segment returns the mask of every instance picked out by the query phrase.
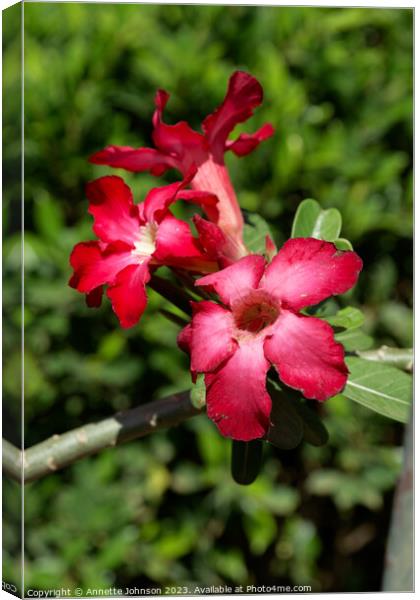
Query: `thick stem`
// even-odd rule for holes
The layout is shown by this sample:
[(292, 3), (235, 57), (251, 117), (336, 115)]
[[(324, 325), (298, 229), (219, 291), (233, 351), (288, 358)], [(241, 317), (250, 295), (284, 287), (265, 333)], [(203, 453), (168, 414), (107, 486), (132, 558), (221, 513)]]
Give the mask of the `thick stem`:
[(153, 274), (148, 284), (150, 288), (169, 301), (189, 316), (191, 316), (192, 312), (190, 301), (195, 299), (186, 292), (168, 280)]
[(356, 352), (358, 356), (367, 360), (368, 360), (386, 363), (411, 372), (413, 369), (413, 349), (408, 348), (408, 349), (393, 348), (384, 345), (378, 349), (365, 351)]
[(23, 472), (22, 455), (21, 451), (7, 440), (3, 439), (2, 442), (2, 463), (3, 473), (15, 480), (21, 482), (23, 478)]
[(183, 328), (190, 322), (170, 311), (163, 309), (159, 309), (159, 313), (166, 317), (166, 318), (176, 325)]
[[(63, 434), (54, 436), (28, 449), (22, 454), (20, 450), (7, 441), (3, 439), (3, 469), (4, 473), (19, 482), (30, 482), (56, 471), (80, 459), (100, 451), (105, 448), (114, 446), (133, 439), (142, 437), (157, 430), (174, 426), (193, 416), (201, 413), (203, 409), (198, 409), (193, 406), (190, 399), (190, 392), (183, 392), (158, 401), (148, 403), (93, 424), (89, 424)], [(357, 353), (363, 358), (393, 364), (407, 370), (412, 369), (412, 350), (383, 347), (381, 349)]]
[(202, 412), (193, 406), (190, 399), (190, 392), (183, 392), (166, 398), (145, 404), (124, 412), (119, 413), (100, 422), (86, 425), (60, 435), (54, 435), (50, 438), (26, 450), (23, 454), (24, 478), (21, 469), (22, 453), (7, 441), (3, 441), (3, 469), (9, 476), (18, 481), (31, 482), (54, 472), (80, 459), (98, 452), (108, 447), (112, 447), (133, 439), (139, 438), (161, 429), (175, 426), (187, 419)]
[(172, 268), (172, 270), (180, 283), (193, 295), (197, 297), (197, 299), (210, 299), (211, 295), (202, 288), (195, 285), (196, 279), (188, 272), (182, 269)]

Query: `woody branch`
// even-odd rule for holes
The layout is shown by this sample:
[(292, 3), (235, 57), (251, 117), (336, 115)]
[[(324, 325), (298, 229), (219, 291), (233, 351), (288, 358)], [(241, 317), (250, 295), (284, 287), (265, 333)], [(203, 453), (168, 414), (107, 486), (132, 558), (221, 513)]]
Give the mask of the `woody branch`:
[(27, 483), (41, 478), (77, 461), (82, 458), (97, 453), (105, 448), (115, 446), (130, 440), (136, 439), (158, 430), (175, 426), (187, 419), (202, 412), (192, 405), (189, 392), (183, 392), (120, 413), (96, 423), (85, 425), (60, 435), (56, 434), (44, 441), (22, 452), (7, 441), (3, 439), (3, 471), (16, 481)]
[[(175, 426), (201, 412), (191, 404), (190, 392), (183, 392), (120, 413), (96, 423), (85, 425), (60, 435), (56, 434), (44, 441), (22, 452), (8, 441), (3, 440), (3, 472), (16, 481), (27, 483), (41, 478), (75, 462), (80, 459), (99, 452), (104, 449), (141, 437), (158, 430)], [(367, 360), (384, 362), (408, 371), (412, 370), (413, 360), (413, 349), (398, 349), (384, 346), (376, 350), (357, 352), (358, 356)]]

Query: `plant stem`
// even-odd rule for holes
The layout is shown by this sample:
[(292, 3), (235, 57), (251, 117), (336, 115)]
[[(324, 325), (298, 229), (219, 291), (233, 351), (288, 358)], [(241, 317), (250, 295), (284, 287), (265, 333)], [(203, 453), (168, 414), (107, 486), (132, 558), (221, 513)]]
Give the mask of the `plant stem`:
[(10, 477), (15, 480), (21, 482), (23, 477), (22, 452), (19, 449), (9, 442), (3, 438), (2, 443), (2, 462), (3, 472)]
[[(31, 482), (50, 474), (80, 459), (98, 452), (108, 447), (115, 446), (130, 440), (142, 437), (157, 430), (175, 426), (187, 419), (203, 411), (193, 406), (190, 399), (190, 392), (183, 392), (166, 398), (145, 404), (118, 414), (99, 422), (83, 426), (60, 435), (54, 435), (48, 439), (25, 450), (23, 454), (14, 446), (3, 439), (3, 469), (5, 473), (17, 481)], [(23, 461), (24, 477), (22, 471), (22, 457)]]
[(413, 369), (413, 349), (409, 348), (405, 349), (395, 348), (389, 347), (384, 345), (378, 349), (363, 351), (358, 351), (357, 355), (361, 358), (368, 360), (387, 363), (404, 370), (411, 372)]
[[(97, 423), (86, 425), (60, 435), (56, 435), (22, 452), (7, 440), (3, 440), (3, 472), (20, 483), (23, 479), (25, 483), (39, 479), (80, 459), (105, 449), (133, 439), (139, 438), (158, 430), (174, 426), (193, 416), (201, 413), (204, 409), (198, 409), (193, 406), (190, 399), (190, 392), (184, 392), (157, 401), (148, 403), (115, 415)], [(361, 358), (383, 362), (408, 370), (412, 370), (413, 356), (413, 349), (399, 349), (384, 346), (376, 350), (363, 351), (357, 353)]]
[(183, 290), (168, 280), (153, 274), (148, 284), (149, 287), (176, 306), (190, 317), (192, 313), (190, 302), (193, 298)]
[(191, 294), (198, 299), (210, 299), (211, 295), (199, 286), (194, 285), (196, 280), (192, 277), (190, 272), (180, 269), (172, 268), (176, 278), (180, 281)]
[(165, 309), (160, 309), (159, 312), (160, 313), (176, 325), (182, 327), (182, 328), (188, 325), (188, 321), (178, 315), (175, 314)]

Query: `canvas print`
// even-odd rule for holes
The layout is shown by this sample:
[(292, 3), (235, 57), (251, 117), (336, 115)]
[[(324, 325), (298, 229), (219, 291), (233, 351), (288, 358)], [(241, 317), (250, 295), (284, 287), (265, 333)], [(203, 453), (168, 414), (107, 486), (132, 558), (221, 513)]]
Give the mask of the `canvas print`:
[(413, 11), (409, 9), (59, 3), (30, 2), (3, 11), (3, 421), (3, 590), (19, 597), (64, 597), (413, 591), (412, 248)]

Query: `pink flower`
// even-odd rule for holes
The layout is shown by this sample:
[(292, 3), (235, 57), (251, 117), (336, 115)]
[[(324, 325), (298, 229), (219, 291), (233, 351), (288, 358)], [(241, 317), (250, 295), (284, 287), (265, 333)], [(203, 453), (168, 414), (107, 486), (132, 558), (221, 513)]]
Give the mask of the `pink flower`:
[(175, 218), (169, 210), (170, 204), (180, 198), (206, 205), (211, 212), (218, 200), (210, 194), (183, 190), (189, 179), (150, 191), (143, 203), (134, 205), (131, 190), (119, 176), (106, 176), (89, 183), (86, 192), (89, 202), (89, 212), (94, 218), (93, 229), (99, 240), (79, 243), (74, 247), (70, 259), (74, 272), (69, 282), (70, 286), (87, 295), (88, 306), (100, 306), (104, 284), (108, 285), (107, 294), (120, 321), (122, 327), (130, 327), (136, 324), (144, 311), (147, 301), (145, 286), (150, 278), (152, 269), (160, 265), (177, 266), (202, 274), (217, 269), (217, 264), (205, 255), (200, 244), (192, 235), (188, 224)]
[(180, 347), (191, 354), (191, 373), (205, 373), (208, 415), (217, 425), (223, 435), (239, 440), (247, 441), (265, 436), (270, 423), (271, 400), (266, 388), (266, 374), (272, 364), (277, 371), (280, 379), (284, 384), (300, 391), (306, 398), (324, 400), (340, 392), (346, 384), (348, 373), (344, 360), (344, 348), (334, 340), (332, 327), (320, 319), (302, 315), (299, 311), (305, 307), (317, 304), (332, 295), (344, 293), (356, 283), (363, 262), (355, 253), (338, 251), (332, 243), (310, 238), (298, 238), (287, 241), (268, 266), (262, 256), (250, 255), (222, 270), (199, 279), (196, 283), (209, 291), (217, 293), (223, 305), (208, 301), (193, 303), (193, 317), (191, 322), (181, 333), (178, 340)]
[(271, 124), (266, 124), (253, 134), (241, 134), (236, 140), (228, 140), (229, 135), (236, 125), (250, 118), (255, 108), (261, 104), (264, 92), (257, 80), (245, 72), (237, 71), (230, 78), (227, 93), (221, 105), (211, 114), (205, 118), (202, 124), (203, 133), (196, 133), (184, 120), (172, 126), (165, 124), (162, 119), (163, 112), (169, 97), (168, 93), (162, 90), (157, 91), (155, 102), (156, 106), (153, 118), (153, 140), (156, 148), (136, 148), (110, 145), (90, 158), (93, 163), (123, 168), (135, 172), (148, 171), (157, 176), (163, 174), (167, 169), (176, 168), (185, 176), (193, 164), (197, 170), (190, 184), (193, 189), (214, 193), (219, 199), (217, 220), (214, 214), (207, 213), (209, 219), (215, 221), (229, 240), (227, 248), (234, 260), (248, 254), (242, 240), (243, 218), (224, 161), (224, 152), (231, 151), (240, 157), (248, 154), (264, 140), (274, 133)]

